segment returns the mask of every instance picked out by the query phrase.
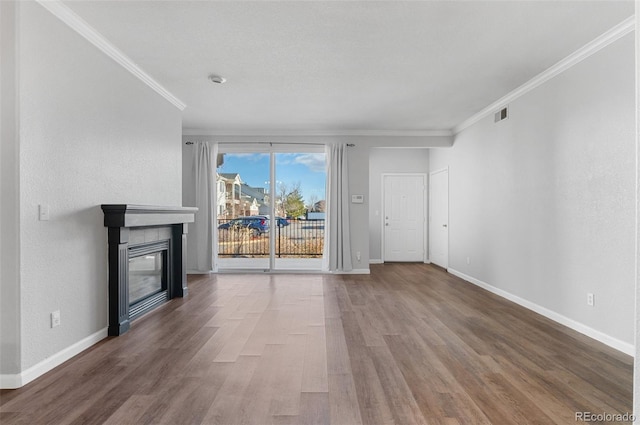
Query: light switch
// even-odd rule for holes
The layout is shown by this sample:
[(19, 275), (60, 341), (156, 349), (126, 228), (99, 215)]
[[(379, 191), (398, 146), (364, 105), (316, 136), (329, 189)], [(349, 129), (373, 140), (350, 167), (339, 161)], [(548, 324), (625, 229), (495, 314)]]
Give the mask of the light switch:
[(40, 204), (39, 207), (39, 220), (42, 221), (48, 221), (50, 218), (50, 208), (48, 204)]

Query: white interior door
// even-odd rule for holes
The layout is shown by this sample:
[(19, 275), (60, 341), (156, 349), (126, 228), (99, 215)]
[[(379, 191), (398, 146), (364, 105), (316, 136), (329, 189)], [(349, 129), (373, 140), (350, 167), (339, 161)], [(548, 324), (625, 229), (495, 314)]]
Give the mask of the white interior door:
[(437, 172), (430, 173), (429, 192), (429, 207), (430, 211), (429, 218), (429, 258), (431, 262), (444, 268), (448, 268), (449, 234), (449, 217), (448, 194), (448, 168)]
[(383, 175), (383, 184), (384, 214), (383, 219), (384, 261), (389, 262), (405, 261), (409, 262), (425, 260), (425, 205), (426, 175)]

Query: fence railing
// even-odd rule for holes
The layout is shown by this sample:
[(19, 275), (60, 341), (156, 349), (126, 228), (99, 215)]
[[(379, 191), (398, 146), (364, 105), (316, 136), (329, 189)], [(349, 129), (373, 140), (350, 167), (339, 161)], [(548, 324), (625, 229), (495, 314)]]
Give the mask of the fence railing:
[[(314, 258), (323, 256), (325, 220), (290, 220), (288, 225), (277, 226), (275, 230), (275, 257), (280, 258), (294, 257), (303, 258)], [(243, 257), (252, 258), (269, 256), (270, 244), (270, 232), (268, 227), (278, 222), (271, 220), (266, 229), (258, 224), (246, 226), (241, 225), (229, 226), (233, 219), (218, 219), (218, 257)]]

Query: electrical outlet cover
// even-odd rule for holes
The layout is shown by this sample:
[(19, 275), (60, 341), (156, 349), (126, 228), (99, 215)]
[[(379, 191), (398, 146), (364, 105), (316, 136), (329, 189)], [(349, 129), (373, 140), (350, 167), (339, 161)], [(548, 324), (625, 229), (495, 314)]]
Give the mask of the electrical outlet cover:
[(59, 310), (51, 313), (51, 328), (59, 326), (61, 321), (60, 318), (60, 312)]

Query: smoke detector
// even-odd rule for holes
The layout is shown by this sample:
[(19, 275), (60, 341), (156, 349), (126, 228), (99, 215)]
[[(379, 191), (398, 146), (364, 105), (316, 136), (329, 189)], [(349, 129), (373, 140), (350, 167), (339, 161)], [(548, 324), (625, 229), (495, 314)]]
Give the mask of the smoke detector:
[(216, 75), (213, 74), (208, 77), (211, 82), (217, 84), (222, 84), (226, 82), (226, 79), (223, 77)]

